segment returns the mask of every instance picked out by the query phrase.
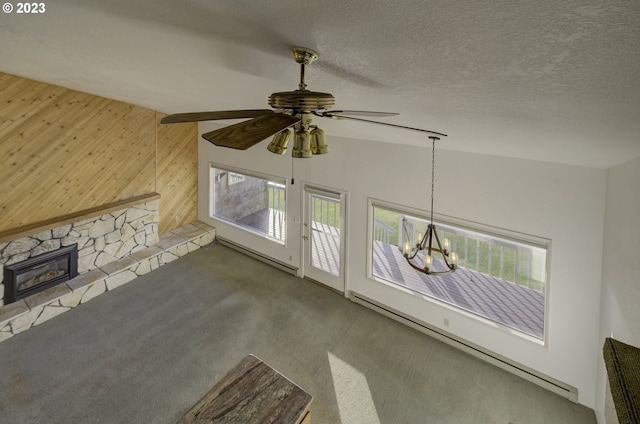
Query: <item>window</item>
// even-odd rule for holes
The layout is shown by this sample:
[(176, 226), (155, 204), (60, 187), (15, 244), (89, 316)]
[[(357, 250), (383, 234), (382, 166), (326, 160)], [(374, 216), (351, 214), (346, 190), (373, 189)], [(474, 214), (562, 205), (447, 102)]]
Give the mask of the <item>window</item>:
[(284, 244), (285, 238), (285, 180), (272, 177), (267, 177), (236, 172), (221, 168), (211, 167), (212, 213), (212, 217), (220, 219), (257, 234)]
[(453, 250), (459, 255), (457, 272), (441, 276), (430, 276), (419, 272), (410, 267), (403, 255), (401, 246), (406, 242), (416, 244), (419, 233), (424, 234), (429, 220), (414, 211), (376, 201), (371, 203), (372, 219), (371, 237), (372, 244), (370, 273), (373, 277), (402, 287), (502, 325), (540, 340), (544, 340), (548, 241), (504, 231), (489, 231), (485, 228), (475, 228), (444, 222), (435, 222), (440, 240), (449, 239)]

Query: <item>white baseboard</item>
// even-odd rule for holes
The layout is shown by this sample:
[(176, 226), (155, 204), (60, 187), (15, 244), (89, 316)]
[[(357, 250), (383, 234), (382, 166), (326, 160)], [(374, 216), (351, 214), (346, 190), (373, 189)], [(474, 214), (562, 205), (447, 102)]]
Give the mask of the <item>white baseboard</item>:
[(237, 251), (275, 267), (281, 270), (296, 276), (298, 272), (298, 268), (288, 264), (279, 261), (254, 250), (241, 245), (234, 242), (228, 239), (217, 237), (216, 241), (220, 244), (233, 249)]
[(574, 387), (522, 365), (502, 356), (469, 342), (459, 339), (452, 335), (418, 320), (377, 302), (358, 293), (351, 291), (348, 297), (354, 302), (366, 307), (413, 328), (465, 352), (522, 378), (574, 402), (578, 404), (578, 390)]

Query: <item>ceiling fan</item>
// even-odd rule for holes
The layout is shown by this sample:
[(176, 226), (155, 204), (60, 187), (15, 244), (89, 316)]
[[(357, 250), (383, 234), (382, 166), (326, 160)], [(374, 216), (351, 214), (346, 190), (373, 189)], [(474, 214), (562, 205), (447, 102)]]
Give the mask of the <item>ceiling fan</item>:
[(310, 157), (315, 154), (327, 153), (328, 149), (323, 131), (313, 124), (313, 116), (336, 119), (347, 119), (372, 123), (432, 134), (434, 136), (447, 136), (444, 134), (423, 129), (364, 119), (357, 116), (378, 117), (396, 116), (396, 113), (344, 110), (330, 110), (336, 100), (331, 94), (306, 90), (305, 67), (319, 58), (316, 52), (306, 48), (293, 48), (292, 52), (295, 62), (300, 65), (300, 82), (297, 90), (273, 93), (269, 98), (269, 104), (273, 109), (259, 109), (181, 113), (169, 115), (162, 119), (161, 123), (165, 124), (217, 120), (251, 118), (251, 119), (203, 134), (203, 138), (218, 146), (245, 150), (269, 137), (274, 136), (267, 148), (274, 153), (284, 155), (291, 132), (289, 128), (293, 127), (295, 135), (292, 156), (299, 158)]

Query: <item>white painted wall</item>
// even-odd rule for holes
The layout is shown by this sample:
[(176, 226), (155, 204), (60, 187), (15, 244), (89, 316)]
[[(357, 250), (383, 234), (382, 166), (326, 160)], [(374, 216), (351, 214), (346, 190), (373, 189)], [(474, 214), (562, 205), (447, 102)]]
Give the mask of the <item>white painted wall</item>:
[[(475, 154), (446, 151), (446, 139), (441, 141), (436, 154), (436, 180), (435, 211), (441, 214), (541, 237), (552, 239), (548, 344), (544, 347), (512, 335), (504, 330), (402, 292), (367, 278), (367, 198), (375, 198), (425, 210), (429, 206), (431, 149), (430, 141), (425, 138), (425, 148), (332, 137), (328, 136), (331, 154), (292, 161), (290, 156), (276, 156), (266, 150), (267, 140), (246, 151), (219, 148), (201, 140), (200, 148), (200, 218), (216, 227), (220, 236), (231, 238), (278, 259), (298, 264), (300, 254), (297, 240), (300, 236), (298, 225), (289, 220), (289, 243), (285, 246), (276, 246), (208, 218), (207, 162), (211, 161), (291, 179), (293, 166), (294, 185), (289, 185), (287, 195), (289, 217), (301, 215), (301, 191), (303, 181), (349, 191), (347, 289), (355, 291), (457, 336), (578, 388), (580, 403), (593, 407), (599, 344), (599, 310), (606, 175), (605, 170)], [(199, 130), (205, 132), (216, 128), (215, 124), (203, 123)], [(449, 327), (443, 328), (444, 318), (449, 320)]]
[(640, 309), (638, 305), (640, 296), (640, 157), (609, 169), (607, 173), (606, 215), (605, 221), (600, 332), (598, 359), (598, 373), (596, 403), (595, 407), (599, 422), (604, 423), (605, 414), (609, 424), (616, 422), (615, 413), (609, 404), (605, 404), (607, 379), (601, 349), (605, 337), (613, 336), (622, 342), (640, 347)]

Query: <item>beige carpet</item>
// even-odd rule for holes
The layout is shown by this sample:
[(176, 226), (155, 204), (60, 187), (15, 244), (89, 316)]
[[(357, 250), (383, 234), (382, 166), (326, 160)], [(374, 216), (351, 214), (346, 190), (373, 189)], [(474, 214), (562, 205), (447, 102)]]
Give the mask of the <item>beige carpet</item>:
[(575, 424), (596, 423), (593, 412), (354, 303), (326, 289), (290, 275), (217, 244), (195, 252), (0, 344), (0, 423), (173, 423), (246, 355), (254, 353), (314, 396), (311, 408), (313, 424), (433, 423), (438, 424), (493, 423), (514, 424)]

